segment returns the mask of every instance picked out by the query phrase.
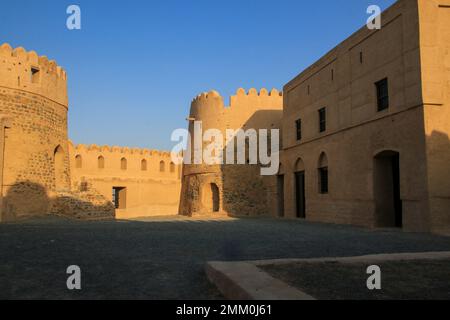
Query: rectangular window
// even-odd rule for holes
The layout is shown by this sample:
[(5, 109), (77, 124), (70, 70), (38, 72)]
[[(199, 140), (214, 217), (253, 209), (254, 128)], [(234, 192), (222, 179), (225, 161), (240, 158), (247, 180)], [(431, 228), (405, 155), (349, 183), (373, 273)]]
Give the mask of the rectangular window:
[(363, 61), (363, 53), (361, 50), (359, 57), (360, 58), (360, 62), (362, 65)]
[(321, 194), (328, 194), (328, 167), (322, 167), (324, 168), (319, 168), (319, 189)]
[(31, 82), (34, 83), (39, 83), (40, 77), (39, 69), (37, 68), (33, 68), (32, 66), (31, 71)]
[(300, 141), (302, 138), (302, 123), (301, 119), (297, 119), (299, 120), (296, 120), (296, 135), (297, 141)]
[(382, 111), (388, 109), (389, 107), (389, 100), (388, 83), (388, 79), (386, 78), (382, 80), (375, 83), (376, 87), (377, 95), (377, 105), (378, 111)]
[(326, 130), (326, 108), (323, 108), (318, 111), (319, 113), (319, 132), (325, 132)]

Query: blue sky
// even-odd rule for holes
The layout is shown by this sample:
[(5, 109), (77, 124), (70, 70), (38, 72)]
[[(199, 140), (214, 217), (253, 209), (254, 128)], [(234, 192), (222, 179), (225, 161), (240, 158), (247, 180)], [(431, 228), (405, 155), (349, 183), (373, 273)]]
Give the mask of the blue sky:
[[(161, 149), (171, 149), (175, 143), (170, 141), (171, 132), (177, 128), (185, 128), (191, 99), (199, 93), (213, 89), (219, 91), (227, 103), (238, 87), (251, 88), (280, 88), (305, 68), (366, 23), (366, 8), (374, 3), (384, 9), (395, 2), (394, 0), (316, 0), (312, 1), (296, 0), (178, 0), (140, 0), (118, 1), (94, 0), (69, 1), (61, 0), (2, 1), (0, 7), (0, 43), (7, 42), (14, 47), (22, 46), (55, 60), (67, 70), (69, 79), (69, 136), (75, 143), (120, 145)], [(82, 12), (82, 30), (69, 31), (66, 27), (66, 8), (72, 4), (80, 5)]]

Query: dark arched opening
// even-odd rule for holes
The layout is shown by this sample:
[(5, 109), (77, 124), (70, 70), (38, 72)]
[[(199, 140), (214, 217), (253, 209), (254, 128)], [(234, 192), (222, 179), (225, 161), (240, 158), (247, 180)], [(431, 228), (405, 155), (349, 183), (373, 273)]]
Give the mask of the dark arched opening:
[(211, 183), (210, 188), (211, 186), (212, 200), (212, 206), (213, 212), (219, 212), (220, 210), (220, 200), (219, 189), (217, 185), (213, 183)]
[(59, 146), (55, 148), (54, 154), (55, 186), (56, 190), (58, 191), (62, 191), (66, 189), (67, 185), (67, 176), (65, 168), (65, 153), (63, 148), (59, 145)]
[(395, 151), (388, 150), (378, 153), (374, 158), (374, 165), (373, 176), (374, 190), (375, 212), (375, 223), (376, 227), (391, 227), (402, 228), (403, 224), (402, 206), (400, 182), (400, 154)]

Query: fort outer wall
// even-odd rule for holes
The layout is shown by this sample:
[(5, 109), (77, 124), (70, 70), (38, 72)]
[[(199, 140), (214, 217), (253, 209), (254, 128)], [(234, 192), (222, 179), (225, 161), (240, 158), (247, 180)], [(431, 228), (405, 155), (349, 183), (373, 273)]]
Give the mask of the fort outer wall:
[(66, 72), (53, 61), (44, 56), (39, 56), (33, 51), (28, 52), (21, 48), (12, 49), (7, 43), (0, 47), (0, 124), (0, 143), (2, 147), (0, 157), (1, 196), (0, 221), (12, 221), (23, 218), (53, 213), (67, 215), (74, 217), (113, 217), (113, 213), (105, 199), (96, 195), (90, 195), (91, 202), (82, 196), (71, 192), (70, 171), (68, 151), (67, 124), (68, 99), (67, 95)]
[[(116, 219), (124, 219), (163, 215), (178, 215), (181, 185), (181, 166), (172, 162), (171, 153), (153, 150), (122, 147), (74, 145), (69, 143), (71, 169), (73, 188), (79, 190), (88, 190), (92, 188), (96, 190), (109, 200), (117, 205), (116, 212)], [(113, 188), (117, 191), (117, 199), (113, 199)]]
[[(222, 213), (239, 216), (278, 215), (278, 206), (276, 194), (276, 176), (260, 176), (261, 165), (237, 165), (221, 165), (195, 164), (191, 160), (191, 164), (184, 164), (180, 205), (180, 214), (189, 216), (216, 213)], [(235, 95), (231, 97), (230, 106), (225, 106), (223, 98), (215, 91), (199, 95), (192, 101), (189, 119), (189, 131), (193, 140), (195, 136), (194, 129), (194, 121), (201, 121), (203, 132), (209, 129), (219, 129), (226, 138), (226, 130), (271, 129), (279, 129), (281, 124), (283, 95), (275, 89), (270, 92), (263, 88), (259, 93), (256, 89), (250, 89), (248, 93), (243, 89), (239, 89)], [(209, 142), (203, 142), (204, 151)], [(193, 151), (190, 158), (193, 160)], [(237, 144), (235, 140), (235, 151)]]

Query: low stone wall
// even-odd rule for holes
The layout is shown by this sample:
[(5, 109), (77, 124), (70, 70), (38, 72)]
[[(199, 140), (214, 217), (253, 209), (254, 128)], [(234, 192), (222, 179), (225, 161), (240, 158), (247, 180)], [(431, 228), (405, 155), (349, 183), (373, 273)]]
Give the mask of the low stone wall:
[(113, 204), (102, 195), (92, 190), (88, 192), (77, 192), (59, 193), (53, 201), (51, 213), (57, 215), (86, 220), (90, 220), (115, 219), (115, 209)]

